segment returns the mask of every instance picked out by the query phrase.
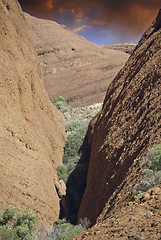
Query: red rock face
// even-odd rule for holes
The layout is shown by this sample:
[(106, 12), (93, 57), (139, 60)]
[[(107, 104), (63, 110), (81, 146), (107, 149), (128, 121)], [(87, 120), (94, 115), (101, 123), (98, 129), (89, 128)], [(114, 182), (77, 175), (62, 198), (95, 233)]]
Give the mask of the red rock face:
[(44, 87), (44, 81), (41, 67), (36, 55), (23, 14), (19, 5), (16, 0), (9, 1), (9, 4), (5, 1), (0, 0), (0, 51), (1, 55), (0, 60), (0, 130), (0, 163), (1, 167), (0, 176), (0, 190), (1, 194), (0, 203), (0, 210), (11, 204), (19, 207), (23, 209), (32, 209), (39, 214), (40, 220), (44, 220), (46, 223), (50, 223), (59, 217), (59, 199), (54, 184), (54, 178), (57, 178), (56, 165), (61, 162), (65, 137), (63, 122), (58, 112), (53, 106), (50, 101)]
[(128, 54), (101, 46), (97, 46), (97, 45), (88, 41), (82, 37), (71, 31), (64, 26), (60, 25), (53, 21), (49, 21), (41, 19), (38, 19), (27, 14), (24, 15), (31, 30), (31, 34), (33, 38), (36, 51), (44, 70), (45, 76), (45, 84), (49, 97), (62, 96), (66, 99), (71, 106), (76, 107), (90, 105), (99, 102), (103, 102), (106, 93), (107, 87), (121, 68), (123, 67), (129, 56)]
[(161, 53), (161, 11), (158, 16), (149, 29), (145, 33), (124, 68), (118, 74), (114, 80), (110, 85), (107, 92), (102, 110), (91, 122), (89, 140), (91, 144), (91, 154), (87, 180), (87, 184), (78, 215), (78, 219), (86, 217), (90, 219), (93, 225), (104, 208), (104, 210), (100, 217), (102, 219), (109, 214), (114, 212), (117, 208), (120, 208), (127, 203), (131, 196), (132, 189), (139, 177), (140, 163), (144, 154), (146, 154), (148, 148), (156, 144), (161, 142)]

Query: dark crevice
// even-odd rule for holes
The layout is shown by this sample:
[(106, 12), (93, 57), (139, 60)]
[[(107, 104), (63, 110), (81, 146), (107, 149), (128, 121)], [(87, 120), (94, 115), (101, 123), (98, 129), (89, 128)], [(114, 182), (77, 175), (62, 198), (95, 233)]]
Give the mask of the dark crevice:
[(83, 142), (83, 143), (79, 151), (79, 156), (80, 158), (75, 168), (69, 176), (67, 183), (67, 192), (66, 196), (61, 199), (60, 206), (60, 213), (59, 218), (61, 219), (65, 218), (71, 222), (72, 224), (76, 224), (78, 211), (80, 206), (81, 201), (86, 187), (87, 175), (88, 171), (88, 167), (91, 149), (90, 150), (90, 145), (88, 142), (88, 131)]

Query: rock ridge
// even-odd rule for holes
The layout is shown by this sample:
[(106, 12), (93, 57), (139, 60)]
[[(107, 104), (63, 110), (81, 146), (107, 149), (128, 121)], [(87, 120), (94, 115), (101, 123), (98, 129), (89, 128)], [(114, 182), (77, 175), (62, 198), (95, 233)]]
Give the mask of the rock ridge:
[(140, 164), (148, 149), (154, 145), (161, 142), (161, 93), (160, 95), (161, 86), (161, 29), (155, 26), (160, 26), (160, 17), (161, 11), (158, 16), (150, 27), (145, 33), (127, 62), (124, 68), (118, 74), (110, 85), (107, 91), (102, 110), (91, 122), (89, 140), (91, 144), (91, 153), (88, 172), (86, 189), (82, 200), (77, 219), (87, 217), (94, 224), (98, 221), (105, 219), (113, 214), (116, 210), (126, 205), (132, 196), (132, 190), (136, 183), (140, 178), (140, 173), (141, 169)]

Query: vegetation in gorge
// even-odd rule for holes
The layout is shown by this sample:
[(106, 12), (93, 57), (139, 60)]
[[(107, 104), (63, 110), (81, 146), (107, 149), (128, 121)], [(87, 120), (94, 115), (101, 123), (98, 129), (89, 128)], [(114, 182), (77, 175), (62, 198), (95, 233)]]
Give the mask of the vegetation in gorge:
[(137, 192), (137, 193), (134, 197), (134, 199), (136, 199), (143, 195), (143, 194), (151, 188), (160, 183), (161, 183), (161, 144), (158, 144), (148, 151), (147, 155), (144, 159), (143, 164), (143, 177), (140, 183), (136, 188)]
[(0, 214), (0, 239), (3, 240), (23, 240), (21, 239), (30, 240), (52, 240), (68, 240), (75, 236), (79, 233), (87, 229), (89, 225), (88, 221), (86, 219), (81, 221), (82, 222), (78, 225), (73, 225), (64, 219), (56, 221), (50, 229), (45, 231), (44, 230), (40, 230), (36, 232), (34, 237), (34, 230), (36, 230), (36, 224), (38, 220), (37, 216), (30, 211), (21, 211), (20, 212), (18, 208), (12, 206), (8, 206), (7, 208), (3, 210)]
[[(54, 223), (52, 227), (48, 230), (44, 230), (40, 231), (39, 232), (35, 238), (32, 240), (68, 240), (72, 238), (83, 231), (85, 231), (86, 230), (88, 226), (83, 224), (73, 225), (70, 223), (65, 219), (60, 219)], [(87, 224), (87, 221), (84, 222), (82, 222)]]
[(0, 239), (9, 240), (18, 240), (26, 238), (32, 235), (36, 227), (37, 220), (38, 220), (36, 215), (30, 211), (21, 211), (17, 208), (12, 206), (8, 206), (7, 208), (3, 210), (0, 214)]
[(88, 127), (89, 122), (90, 120), (87, 115), (88, 114), (75, 112), (74, 109), (67, 105), (67, 102), (63, 97), (59, 96), (60, 97), (52, 98), (51, 100), (53, 104), (57, 107), (57, 109), (61, 111), (65, 117), (66, 123), (65, 130), (66, 128), (67, 141), (65, 145), (64, 152), (63, 161), (63, 165), (58, 166), (57, 169), (59, 180), (62, 179), (66, 184), (68, 179), (68, 178), (71, 173), (75, 168), (78, 162), (79, 158), (79, 152), (80, 148), (83, 143)]
[(68, 106), (66, 100), (61, 97), (58, 97), (51, 100), (55, 105), (63, 114), (65, 118), (66, 122), (66, 129), (67, 141), (64, 150), (63, 164), (57, 167), (57, 171), (59, 179), (63, 179), (66, 184), (67, 188), (66, 200), (70, 199), (69, 203), (70, 213), (67, 217), (63, 212), (60, 214), (61, 218), (66, 217), (70, 220), (71, 223), (76, 223), (77, 214), (80, 204), (86, 185), (86, 179), (88, 170), (88, 166), (90, 153), (90, 145), (88, 142), (88, 126), (90, 121), (92, 117), (96, 115), (101, 108), (102, 104), (96, 104), (89, 106), (78, 108), (72, 108)]

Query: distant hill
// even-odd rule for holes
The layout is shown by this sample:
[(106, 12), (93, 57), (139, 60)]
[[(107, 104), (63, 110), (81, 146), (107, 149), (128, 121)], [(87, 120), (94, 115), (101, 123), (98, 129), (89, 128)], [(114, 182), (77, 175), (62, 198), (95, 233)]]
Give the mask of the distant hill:
[(104, 46), (105, 48), (110, 49), (119, 50), (126, 53), (131, 54), (132, 54), (132, 53), (134, 50), (136, 46), (136, 44), (128, 43), (130, 44), (116, 44)]
[(61, 95), (67, 100), (70, 105), (75, 107), (80, 106), (84, 106), (103, 101), (107, 88), (121, 67), (123, 67), (129, 56), (129, 54), (100, 46), (88, 41), (70, 30), (63, 25), (60, 25), (53, 21), (40, 19), (33, 17), (28, 14), (25, 14), (26, 20), (31, 30), (31, 34), (33, 38), (35, 47), (44, 71), (46, 89), (50, 98)]

